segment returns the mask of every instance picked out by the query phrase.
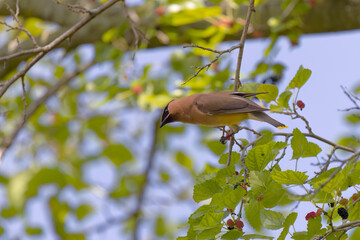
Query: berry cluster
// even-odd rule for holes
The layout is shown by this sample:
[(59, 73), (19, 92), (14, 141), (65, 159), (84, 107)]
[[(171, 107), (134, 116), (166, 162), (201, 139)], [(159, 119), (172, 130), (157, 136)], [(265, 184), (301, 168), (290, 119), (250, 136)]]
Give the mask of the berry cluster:
[(242, 232), (243, 231), (244, 223), (242, 221), (238, 220), (235, 221), (235, 223), (233, 219), (228, 219), (226, 223), (227, 225), (229, 230), (232, 230), (236, 228), (237, 230)]

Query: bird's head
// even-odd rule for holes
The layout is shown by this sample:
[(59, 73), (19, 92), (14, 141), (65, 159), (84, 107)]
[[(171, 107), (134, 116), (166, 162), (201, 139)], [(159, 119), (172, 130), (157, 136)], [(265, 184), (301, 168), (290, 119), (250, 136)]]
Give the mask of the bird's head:
[(162, 112), (161, 119), (160, 128), (167, 124), (175, 121), (175, 120), (172, 114), (171, 109), (170, 107), (169, 109), (169, 106), (172, 102), (173, 100), (169, 102), (164, 108)]

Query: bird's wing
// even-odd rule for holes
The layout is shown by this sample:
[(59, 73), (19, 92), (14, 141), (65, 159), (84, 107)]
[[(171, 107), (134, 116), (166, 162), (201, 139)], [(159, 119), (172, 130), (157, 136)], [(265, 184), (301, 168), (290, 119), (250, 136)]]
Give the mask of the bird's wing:
[(195, 106), (202, 112), (208, 114), (224, 114), (245, 113), (261, 111), (269, 110), (262, 107), (248, 99), (241, 96), (252, 96), (257, 94), (240, 93), (234, 92), (220, 92), (218, 93), (204, 94), (200, 94), (195, 100)]

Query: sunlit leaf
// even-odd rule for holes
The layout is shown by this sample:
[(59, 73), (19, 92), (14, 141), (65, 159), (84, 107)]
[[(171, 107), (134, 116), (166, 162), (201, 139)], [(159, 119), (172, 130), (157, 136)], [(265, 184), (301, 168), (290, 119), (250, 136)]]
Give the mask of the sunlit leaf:
[(301, 65), (298, 70), (295, 76), (291, 81), (286, 89), (289, 90), (287, 89), (301, 88), (306, 82), (310, 77), (311, 73), (311, 70), (303, 68), (303, 66)]

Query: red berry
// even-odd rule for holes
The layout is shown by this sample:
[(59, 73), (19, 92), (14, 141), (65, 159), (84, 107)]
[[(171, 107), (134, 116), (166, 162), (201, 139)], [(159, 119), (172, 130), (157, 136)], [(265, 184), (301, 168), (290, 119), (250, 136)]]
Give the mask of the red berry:
[(242, 229), (244, 227), (244, 223), (242, 221), (238, 220), (238, 222), (237, 220), (235, 224), (236, 228), (240, 229), (238, 228)]
[(318, 210), (317, 208), (316, 215), (316, 216), (320, 216), (322, 213), (323, 211), (320, 207)]
[(237, 171), (235, 171), (235, 175), (239, 175), (239, 172)]
[(305, 218), (307, 220), (310, 218), (315, 218), (316, 217), (316, 213), (313, 211), (309, 213), (308, 213)]
[(348, 203), (348, 199), (344, 198), (342, 198), (339, 202), (340, 205), (346, 206)]
[(244, 185), (240, 186), (247, 191), (247, 187)]
[(233, 209), (231, 209), (227, 208), (227, 211), (232, 213), (233, 211)]
[(155, 11), (158, 16), (160, 16), (164, 14), (165, 13), (165, 9), (164, 6), (160, 6), (158, 7), (157, 7)]
[(354, 193), (351, 197), (351, 198), (353, 201), (353, 202), (357, 200), (359, 197), (357, 193)]
[(262, 201), (264, 197), (262, 194), (257, 198), (257, 201)]
[(305, 106), (305, 105), (300, 99), (299, 102), (298, 100), (296, 104), (300, 109), (301, 111)]
[(235, 225), (234, 221), (232, 219), (228, 219), (227, 222), (228, 227), (229, 227), (233, 228)]
[(142, 86), (140, 85), (136, 85), (132, 87), (132, 91), (136, 94), (140, 94), (142, 91)]

